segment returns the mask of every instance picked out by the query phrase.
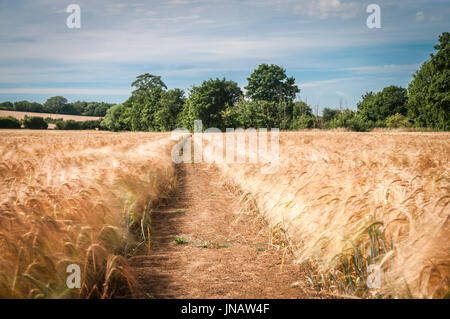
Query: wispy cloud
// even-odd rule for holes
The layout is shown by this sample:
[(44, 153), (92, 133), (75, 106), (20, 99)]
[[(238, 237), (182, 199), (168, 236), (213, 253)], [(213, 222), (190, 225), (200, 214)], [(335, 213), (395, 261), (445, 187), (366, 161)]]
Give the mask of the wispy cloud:
[(416, 22), (420, 22), (424, 21), (425, 17), (425, 15), (423, 11), (420, 11), (416, 13), (415, 20)]
[(352, 77), (348, 77), (350, 78), (340, 78), (323, 80), (310, 82), (301, 83), (295, 84), (300, 88), (304, 88), (321, 87), (330, 86), (328, 85), (334, 84), (357, 80), (360, 78)]
[(352, 18), (364, 12), (363, 10), (364, 4), (356, 1), (326, 0), (255, 0), (249, 2), (256, 6), (268, 6), (273, 7), (278, 11), (282, 12), (287, 11), (297, 15), (303, 15), (319, 19), (336, 18), (347, 19)]
[(317, 17), (321, 19), (326, 19), (332, 17), (347, 19), (355, 17), (357, 14), (362, 12), (363, 4), (354, 1), (348, 2), (337, 0), (313, 0), (311, 1), (303, 1), (296, 5), (294, 9), (296, 13), (303, 13), (313, 17)]
[(420, 64), (410, 64), (398, 65), (392, 64), (390, 65), (365, 66), (353, 67), (343, 68), (340, 70), (347, 71), (353, 71), (362, 74), (386, 73), (393, 73), (417, 70), (420, 66)]
[(12, 88), (0, 89), (0, 94), (27, 94), (52, 95), (95, 95), (126, 95), (131, 93), (131, 89), (105, 89), (73, 88), (49, 88)]
[[(366, 26), (366, 2), (355, 0), (152, 0), (145, 1), (131, 0), (76, 0), (81, 7), (82, 29), (72, 31), (66, 27), (66, 3), (56, 0), (34, 1), (1, 1), (0, 7), (0, 99), (17, 99), (25, 94), (35, 96), (60, 94), (85, 95), (97, 94), (109, 99), (114, 93), (128, 95), (130, 84), (137, 75), (146, 72), (163, 76), (169, 87), (177, 86), (185, 89), (210, 77), (225, 77), (237, 81), (240, 86), (245, 86), (248, 75), (261, 63), (281, 64), (296, 80), (312, 101), (316, 95), (324, 105), (331, 105), (339, 93), (345, 94), (351, 104), (367, 90), (374, 90), (390, 84), (403, 85), (409, 81), (411, 74), (428, 56), (439, 34), (450, 28), (450, 21), (442, 17), (450, 15), (449, 1), (437, 0), (430, 1), (420, 0), (401, 1), (378, 0), (382, 10), (383, 29), (369, 30)], [(421, 19), (423, 13), (423, 23), (413, 23), (417, 19)]]

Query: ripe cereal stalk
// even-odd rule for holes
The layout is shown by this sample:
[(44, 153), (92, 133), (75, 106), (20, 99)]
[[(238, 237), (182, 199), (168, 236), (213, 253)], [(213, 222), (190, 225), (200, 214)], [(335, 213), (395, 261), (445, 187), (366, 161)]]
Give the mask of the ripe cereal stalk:
[[(0, 137), (0, 195), (0, 298), (110, 298), (115, 296), (132, 295), (138, 288), (128, 266), (127, 257), (136, 252), (142, 241), (150, 242), (140, 230), (141, 224), (147, 229), (150, 211), (176, 186), (175, 171), (170, 156), (171, 146), (177, 141), (168, 134), (84, 132), (57, 132), (3, 131)], [(81, 289), (68, 289), (66, 285), (66, 266), (77, 263), (82, 269)]]
[[(309, 270), (311, 284), (326, 296), (394, 297), (439, 298), (448, 296), (450, 279), (450, 194), (450, 135), (446, 133), (415, 133), (387, 132), (365, 133), (333, 132), (286, 132), (280, 134), (280, 165), (275, 174), (263, 175), (260, 171), (261, 164), (216, 163), (226, 177), (255, 198), (258, 208), (272, 227), (280, 227), (287, 233), (293, 253), (299, 263)], [(379, 265), (383, 274), (381, 288), (371, 290), (367, 285), (367, 267), (372, 264)]]

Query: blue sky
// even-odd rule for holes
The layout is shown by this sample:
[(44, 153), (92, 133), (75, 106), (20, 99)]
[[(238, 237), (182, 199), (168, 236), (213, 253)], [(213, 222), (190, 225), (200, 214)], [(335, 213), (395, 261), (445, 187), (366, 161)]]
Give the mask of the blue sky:
[[(429, 57), (440, 33), (450, 30), (450, 0), (377, 1), (325, 0), (163, 0), (138, 1), (93, 0), (70, 0), (12, 1), (0, 0), (0, 101), (16, 101), (25, 99), (41, 102), (54, 95), (62, 95), (71, 100), (92, 100), (120, 103), (128, 97), (131, 91), (130, 85), (137, 75), (147, 72), (161, 76), (170, 89), (176, 87), (187, 89), (205, 79), (226, 77), (244, 87), (250, 72), (262, 63), (282, 65), (290, 76), (294, 76), (301, 90), (300, 97), (314, 107), (345, 107), (354, 108), (363, 93), (370, 90), (377, 91), (391, 84), (407, 86), (415, 70)], [(73, 2), (81, 6), (81, 29), (68, 29), (66, 7)], [(366, 8), (371, 2), (381, 6), (381, 29), (368, 29)]]

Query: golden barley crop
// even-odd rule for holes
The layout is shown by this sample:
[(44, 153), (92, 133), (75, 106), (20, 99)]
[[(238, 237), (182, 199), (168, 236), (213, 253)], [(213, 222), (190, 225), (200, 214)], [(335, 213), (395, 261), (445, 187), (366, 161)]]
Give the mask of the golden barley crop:
[[(262, 175), (260, 169), (262, 164), (246, 164), (217, 163), (225, 175), (239, 185), (241, 189), (253, 195), (259, 208), (273, 228), (282, 231), (295, 258), (310, 271), (309, 281), (320, 291), (332, 296), (438, 298), (448, 296), (450, 279), (450, 165), (450, 133), (408, 133), (394, 132), (360, 133), (338, 132), (287, 132), (280, 134), (280, 157), (278, 170), (274, 174)], [(369, 265), (379, 266), (380, 286), (367, 287)]]
[[(308, 271), (310, 283), (326, 297), (342, 296), (439, 298), (448, 296), (450, 275), (450, 165), (450, 135), (446, 133), (388, 133), (310, 132), (281, 132), (278, 169), (272, 174), (261, 174), (262, 163), (249, 163), (249, 154), (245, 163), (216, 162), (224, 175), (253, 197), (272, 230), (268, 244), (291, 254)], [(106, 298), (133, 294), (138, 287), (129, 269), (127, 258), (151, 246), (151, 209), (169, 197), (176, 184), (175, 168), (170, 156), (172, 147), (182, 137), (163, 133), (112, 133), (100, 132), (2, 131), (0, 137), (0, 298)], [(71, 264), (79, 264), (82, 270), (82, 289), (67, 289), (67, 268)], [(211, 160), (218, 157), (216, 150), (207, 147), (214, 136), (224, 140), (224, 135), (205, 134), (204, 155)], [(371, 265), (379, 267), (380, 285), (369, 286)], [(234, 147), (235, 153), (248, 152), (245, 148)]]
[[(170, 151), (175, 139), (168, 134), (85, 132), (61, 132), (1, 131), (0, 136), (0, 298), (106, 298), (133, 294), (137, 287), (129, 270), (126, 258), (150, 244), (149, 214), (151, 209), (167, 196), (176, 183)], [(78, 264), (82, 270), (81, 289), (67, 289), (66, 280), (68, 274), (66, 269), (69, 264)]]

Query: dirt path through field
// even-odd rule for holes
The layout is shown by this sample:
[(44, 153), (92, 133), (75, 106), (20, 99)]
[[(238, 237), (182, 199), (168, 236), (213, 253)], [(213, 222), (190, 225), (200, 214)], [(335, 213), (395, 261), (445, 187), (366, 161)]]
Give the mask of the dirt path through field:
[[(152, 213), (152, 247), (149, 255), (132, 258), (133, 269), (143, 290), (141, 297), (170, 298), (306, 298), (314, 296), (308, 286), (304, 273), (288, 258), (282, 263), (282, 253), (273, 248), (268, 250), (268, 234), (260, 219), (251, 214), (246, 214), (238, 195), (232, 193), (226, 188), (216, 167), (203, 164), (185, 164), (179, 166), (180, 182), (178, 193), (168, 206)], [(174, 238), (188, 241), (184, 244), (176, 243)]]

